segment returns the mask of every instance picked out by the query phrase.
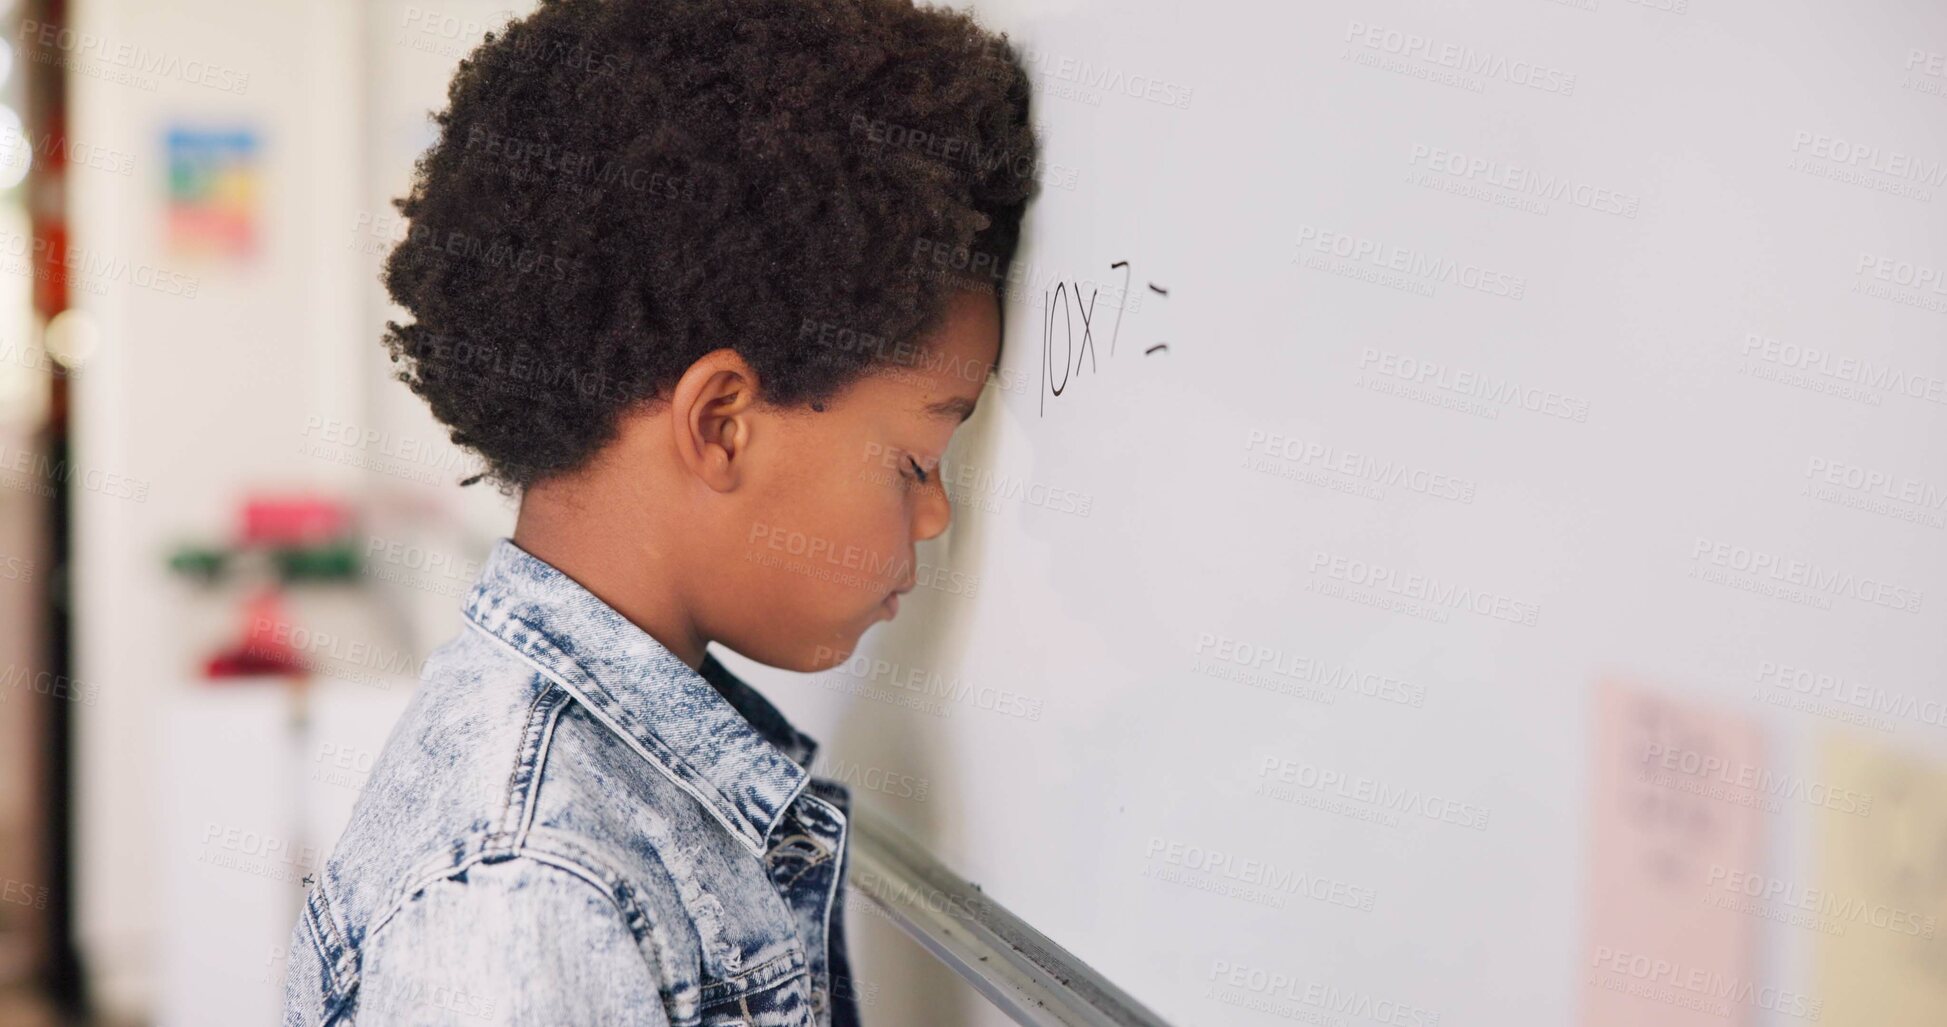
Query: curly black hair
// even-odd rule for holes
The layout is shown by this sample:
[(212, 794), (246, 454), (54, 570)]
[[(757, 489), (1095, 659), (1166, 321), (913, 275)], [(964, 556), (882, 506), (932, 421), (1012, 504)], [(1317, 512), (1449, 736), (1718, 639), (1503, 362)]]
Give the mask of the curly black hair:
[(612, 438), (622, 409), (663, 395), (702, 354), (727, 345), (751, 363), (765, 403), (813, 404), (907, 352), (911, 340), (935, 326), (953, 289), (979, 286), (1004, 296), (1024, 210), (1035, 192), (1037, 141), (1029, 119), (1029, 82), (1014, 46), (961, 13), (894, 0), (542, 0), (539, 9), (493, 33), (458, 66), (435, 142), (417, 162), (409, 195), (393, 202), (411, 226), (387, 258), (382, 281), (413, 323), (388, 322), (385, 342), (399, 373), (461, 445), (483, 458), (482, 477), (510, 492), (578, 466)]

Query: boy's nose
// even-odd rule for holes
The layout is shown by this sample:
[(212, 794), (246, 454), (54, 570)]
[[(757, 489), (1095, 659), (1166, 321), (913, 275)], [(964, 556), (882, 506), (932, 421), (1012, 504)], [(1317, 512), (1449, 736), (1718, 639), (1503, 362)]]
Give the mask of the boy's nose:
[(914, 538), (919, 541), (929, 540), (943, 533), (950, 524), (952, 516), (951, 502), (942, 484), (938, 484), (929, 489), (923, 502), (918, 504), (915, 513)]

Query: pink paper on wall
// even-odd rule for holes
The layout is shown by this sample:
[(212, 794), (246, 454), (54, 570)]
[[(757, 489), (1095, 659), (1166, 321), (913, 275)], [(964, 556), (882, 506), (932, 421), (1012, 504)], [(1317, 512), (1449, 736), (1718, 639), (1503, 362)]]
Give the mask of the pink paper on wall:
[(1756, 920), (1714, 895), (1728, 870), (1756, 869), (1761, 856), (1765, 796), (1749, 784), (1762, 769), (1762, 738), (1754, 725), (1734, 715), (1621, 682), (1602, 681), (1596, 699), (1590, 802), (1591, 842), (1586, 900), (1587, 934), (1580, 966), (1585, 1027), (1637, 1027), (1641, 1025), (1730, 1027), (1752, 1022), (1752, 961)]

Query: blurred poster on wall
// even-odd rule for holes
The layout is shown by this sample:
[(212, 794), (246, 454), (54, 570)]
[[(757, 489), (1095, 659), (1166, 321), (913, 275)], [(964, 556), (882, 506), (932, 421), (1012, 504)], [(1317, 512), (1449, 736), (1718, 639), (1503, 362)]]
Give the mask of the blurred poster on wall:
[(206, 127), (176, 123), (164, 131), (166, 154), (165, 251), (170, 257), (203, 262), (253, 263), (259, 251), (261, 150), (260, 133), (248, 126)]
[(1765, 797), (1751, 782), (1762, 770), (1762, 742), (1756, 726), (1739, 716), (1629, 683), (1605, 679), (1597, 689), (1590, 818), (1591, 846), (1587, 899), (1588, 935), (1580, 971), (1587, 1027), (1738, 1025), (1752, 1023), (1751, 971), (1756, 920), (1714, 894), (1727, 875), (1759, 869)]
[(1870, 800), (1870, 816), (1826, 815), (1817, 828), (1819, 906), (1834, 925), (1820, 939), (1816, 975), (1827, 1022), (1885, 1027), (1934, 1027), (1947, 1021), (1947, 945), (1937, 938), (1940, 922), (1947, 913), (1947, 766), (1899, 751), (1856, 735), (1835, 733), (1823, 744), (1824, 774), (1834, 785)]

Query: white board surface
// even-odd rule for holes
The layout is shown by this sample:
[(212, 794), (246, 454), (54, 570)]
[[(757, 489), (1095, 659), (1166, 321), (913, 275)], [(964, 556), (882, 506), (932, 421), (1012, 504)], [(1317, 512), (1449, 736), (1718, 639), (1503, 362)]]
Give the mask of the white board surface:
[(1947, 913), (1947, 800), (1935, 799), (1947, 746), (1947, 551), (1947, 7), (1915, 1), (1845, 5), (1714, 0), (1482, 3), (1120, 4), (1022, 1), (973, 5), (1031, 51), (1045, 188), (1028, 221), (1000, 376), (946, 461), (957, 523), (921, 554), (934, 579), (840, 671), (802, 678), (725, 657), (826, 745), (826, 766), (1004, 904), (1176, 1023), (1199, 1024), (1925, 1023), (1947, 1016), (1947, 965), (1915, 927)]

